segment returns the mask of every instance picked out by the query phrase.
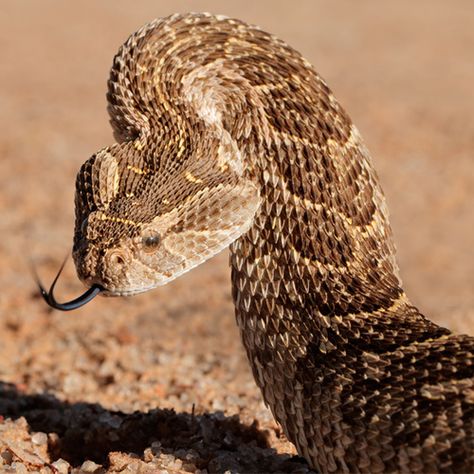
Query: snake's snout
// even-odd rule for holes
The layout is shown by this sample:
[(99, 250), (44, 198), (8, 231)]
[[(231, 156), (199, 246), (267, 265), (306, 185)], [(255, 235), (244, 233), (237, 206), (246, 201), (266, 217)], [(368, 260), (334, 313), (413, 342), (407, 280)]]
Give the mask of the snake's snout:
[(129, 271), (133, 266), (133, 255), (130, 250), (122, 246), (105, 249), (92, 245), (87, 245), (72, 251), (78, 277), (87, 287), (101, 287), (104, 295), (111, 296), (115, 296), (123, 293), (123, 290), (128, 288), (129, 284)]

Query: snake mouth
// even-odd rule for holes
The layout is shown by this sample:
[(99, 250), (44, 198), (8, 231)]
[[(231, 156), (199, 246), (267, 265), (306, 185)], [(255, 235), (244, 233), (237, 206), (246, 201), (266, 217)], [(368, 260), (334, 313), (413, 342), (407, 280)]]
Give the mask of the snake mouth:
[(103, 287), (98, 284), (94, 284), (81, 295), (70, 301), (63, 303), (59, 303), (54, 296), (54, 292), (55, 286), (61, 274), (66, 262), (66, 259), (61, 266), (48, 291), (43, 286), (33, 266), (34, 275), (42, 297), (51, 308), (63, 311), (69, 311), (77, 309), (88, 303), (100, 293), (105, 291)]
[[(127, 289), (121, 290), (116, 290), (112, 291), (102, 287), (102, 296), (109, 297), (126, 297), (133, 296), (150, 291), (156, 287), (156, 285), (150, 285), (152, 286), (141, 288), (133, 289), (125, 290)], [(99, 285), (92, 285), (95, 286), (101, 286)], [(92, 299), (93, 297), (89, 298)]]

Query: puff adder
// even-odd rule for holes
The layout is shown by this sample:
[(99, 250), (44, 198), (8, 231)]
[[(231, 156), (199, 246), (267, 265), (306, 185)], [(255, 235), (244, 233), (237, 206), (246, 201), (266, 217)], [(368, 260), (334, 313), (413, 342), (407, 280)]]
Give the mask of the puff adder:
[(87, 285), (110, 295), (131, 295), (168, 282), (229, 246), (236, 317), (256, 382), (272, 412), (302, 456), (319, 472), (474, 472), (474, 338), (454, 334), (426, 319), (410, 302), (401, 286), (385, 201), (371, 158), (359, 133), (322, 78), (300, 54), (279, 39), (241, 21), (205, 14), (184, 14), (153, 21), (133, 34), (115, 56), (108, 85), (109, 112), (117, 143), (100, 150), (81, 167), (76, 184), (76, 223), (73, 254), (78, 274)]

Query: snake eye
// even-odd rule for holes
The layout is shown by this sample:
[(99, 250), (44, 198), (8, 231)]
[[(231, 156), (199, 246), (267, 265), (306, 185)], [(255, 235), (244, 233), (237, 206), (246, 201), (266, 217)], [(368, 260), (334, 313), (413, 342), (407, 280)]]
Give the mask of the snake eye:
[(155, 233), (157, 234), (148, 235), (144, 237), (143, 236), (142, 242), (144, 249), (149, 252), (156, 250), (159, 246), (161, 242), (161, 238), (160, 234)]

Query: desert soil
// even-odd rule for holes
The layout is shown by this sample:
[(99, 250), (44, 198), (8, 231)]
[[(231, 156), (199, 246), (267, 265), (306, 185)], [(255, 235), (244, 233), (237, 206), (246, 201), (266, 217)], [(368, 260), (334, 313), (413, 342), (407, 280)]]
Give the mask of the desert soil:
[[(309, 468), (284, 437), (264, 404), (251, 376), (233, 316), (226, 252), (167, 286), (133, 298), (99, 299), (72, 314), (53, 311), (39, 298), (28, 264), (33, 257), (45, 282), (49, 282), (72, 245), (74, 178), (81, 164), (96, 150), (113, 141), (105, 108), (105, 84), (113, 55), (129, 34), (146, 21), (178, 11), (209, 11), (242, 18), (282, 37), (314, 63), (360, 129), (372, 153), (388, 199), (406, 291), (429, 317), (457, 332), (474, 332), (474, 208), (474, 61), (474, 5), (473, 1), (323, 2), (254, 2), (85, 0), (81, 2), (2, 0), (0, 7), (0, 209), (0, 472), (97, 472), (309, 472)], [(70, 261), (57, 291), (66, 300), (82, 291)]]

